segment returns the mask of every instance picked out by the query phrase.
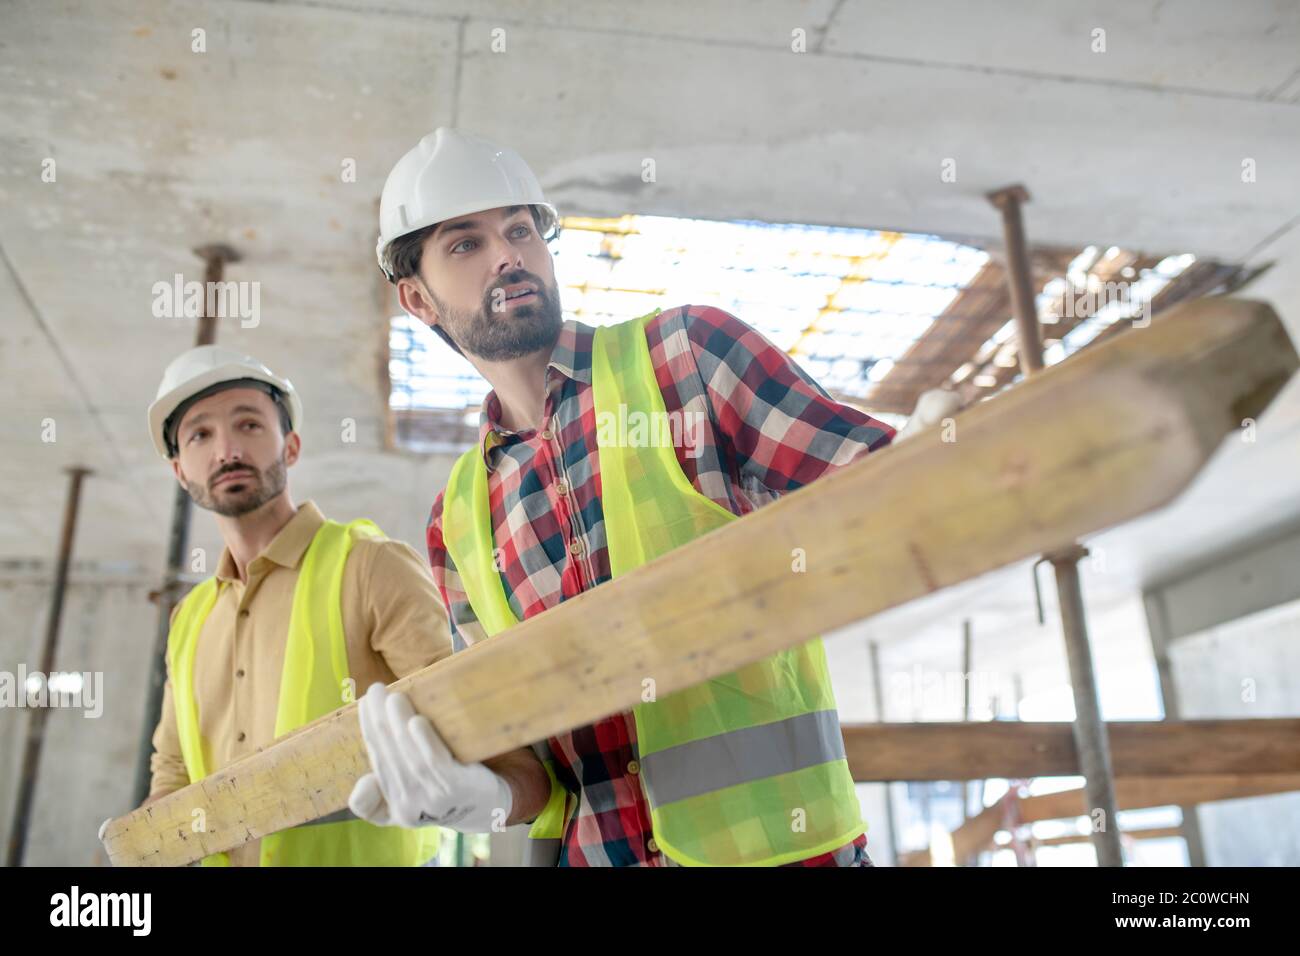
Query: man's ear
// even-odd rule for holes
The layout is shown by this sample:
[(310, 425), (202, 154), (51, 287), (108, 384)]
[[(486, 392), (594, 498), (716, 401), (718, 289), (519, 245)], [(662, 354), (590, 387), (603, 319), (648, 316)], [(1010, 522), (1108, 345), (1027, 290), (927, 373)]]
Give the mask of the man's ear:
[(285, 438), (285, 462), (287, 466), (293, 466), (299, 458), (301, 450), (301, 441), (300, 437), (296, 431), (291, 431)]
[(397, 285), (399, 302), (404, 310), (431, 327), (437, 324), (440, 320), (438, 309), (422, 279), (417, 276), (399, 278)]
[(179, 461), (179, 455), (170, 459), (170, 463), (173, 469), (173, 472), (179, 484), (184, 488), (186, 487), (186, 480)]

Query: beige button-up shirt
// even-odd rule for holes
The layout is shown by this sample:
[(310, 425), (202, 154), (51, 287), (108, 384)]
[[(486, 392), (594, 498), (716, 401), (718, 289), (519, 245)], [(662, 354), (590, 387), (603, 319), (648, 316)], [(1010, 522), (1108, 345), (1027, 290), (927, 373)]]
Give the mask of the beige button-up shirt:
[[(292, 600), (303, 556), (325, 518), (309, 500), (247, 567), (247, 583), (240, 581), (230, 550), (224, 548), (217, 568), (218, 596), (200, 634), (194, 661), (194, 687), (206, 767), (212, 773), (272, 742), (273, 738)], [(388, 684), (451, 654), (449, 626), (426, 562), (404, 541), (356, 539), (344, 569), (341, 600), (349, 669), (358, 697), (375, 681)], [(159, 722), (153, 737), (151, 799), (190, 784), (179, 744), (170, 668)], [(253, 841), (230, 852), (231, 865), (258, 866), (261, 841)]]

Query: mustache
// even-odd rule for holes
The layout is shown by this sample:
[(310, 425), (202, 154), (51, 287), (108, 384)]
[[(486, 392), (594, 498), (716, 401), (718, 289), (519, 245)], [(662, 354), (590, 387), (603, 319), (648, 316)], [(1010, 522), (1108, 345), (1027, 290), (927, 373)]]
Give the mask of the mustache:
[(233, 473), (244, 473), (254, 478), (257, 477), (257, 470), (251, 466), (242, 464), (236, 465), (224, 466), (211, 476), (209, 480), (209, 488), (214, 487), (216, 483), (224, 476)]
[(526, 272), (518, 272), (506, 277), (487, 292), (485, 299), (489, 307), (491, 306), (495, 295), (510, 285), (527, 282), (534, 286), (539, 298), (546, 298), (549, 290), (539, 277)]

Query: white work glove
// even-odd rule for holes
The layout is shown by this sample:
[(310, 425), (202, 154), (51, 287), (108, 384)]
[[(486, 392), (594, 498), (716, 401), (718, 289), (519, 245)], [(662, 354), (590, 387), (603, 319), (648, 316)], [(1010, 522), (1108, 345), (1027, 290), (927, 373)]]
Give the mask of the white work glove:
[(917, 406), (901, 430), (897, 432), (893, 443), (895, 444), (941, 422), (962, 409), (961, 398), (953, 391), (935, 388), (922, 392), (918, 398)]
[(373, 683), (358, 703), (360, 722), (373, 772), (360, 777), (349, 796), (349, 808), (358, 817), (380, 826), (418, 827), (433, 824), (469, 834), (502, 829), (512, 810), (513, 796), (508, 782), (483, 764), (463, 764), (451, 753), (428, 719), (416, 713), (405, 693), (389, 692), (382, 683)]

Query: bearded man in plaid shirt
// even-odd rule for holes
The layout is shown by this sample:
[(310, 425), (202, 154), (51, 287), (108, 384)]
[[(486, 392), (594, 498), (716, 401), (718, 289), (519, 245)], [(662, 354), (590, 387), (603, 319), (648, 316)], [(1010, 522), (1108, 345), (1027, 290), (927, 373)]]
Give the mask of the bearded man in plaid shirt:
[[(519, 155), (459, 130), (442, 128), (427, 136), (392, 169), (382, 197), (378, 259), (406, 308), (469, 360), (493, 387), (483, 403), (477, 444), (458, 460), (445, 490), (434, 500), (427, 528), (428, 558), (459, 651), (891, 443), (893, 428), (835, 401), (785, 354), (740, 319), (709, 305), (679, 305), (601, 329), (563, 318), (550, 249), (559, 218)], [(819, 639), (732, 673), (481, 764), (462, 765), (404, 696), (374, 685), (361, 701), (361, 719), (373, 770), (358, 782), (349, 803), (354, 813), (375, 823), (409, 826), (434, 823), (472, 833), (530, 822), (529, 862), (563, 866), (696, 865), (872, 866)], [(629, 440), (626, 428), (605, 428), (612, 414), (672, 421), (671, 449)]]

